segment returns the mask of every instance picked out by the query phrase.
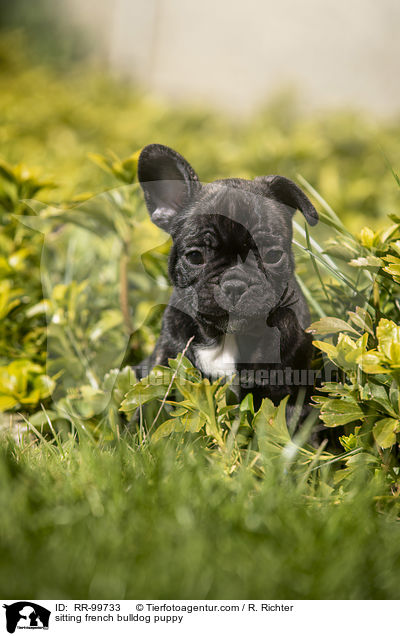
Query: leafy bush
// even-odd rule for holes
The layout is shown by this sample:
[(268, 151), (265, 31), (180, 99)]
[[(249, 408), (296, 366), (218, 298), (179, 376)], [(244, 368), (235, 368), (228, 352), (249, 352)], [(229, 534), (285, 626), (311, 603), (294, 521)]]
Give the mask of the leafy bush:
[[(339, 438), (345, 451), (337, 455), (307, 446), (312, 420), (293, 443), (284, 418), (285, 404), (276, 407), (267, 399), (256, 413), (249, 395), (239, 406), (229, 384), (209, 383), (184, 357), (170, 363), (170, 368), (154, 368), (150, 376), (130, 388), (134, 380), (130, 367), (123, 365), (140, 359), (153, 348), (157, 331), (154, 315), (146, 325), (146, 316), (156, 304), (161, 308), (167, 299), (166, 257), (170, 243), (149, 222), (137, 185), (127, 185), (136, 175), (137, 153), (126, 160), (96, 156), (94, 160), (126, 185), (69, 208), (59, 208), (30, 201), (29, 206), (39, 214), (35, 217), (13, 219), (44, 230), (46, 258), (42, 258), (42, 275), (47, 282), (47, 297), (27, 309), (29, 317), (45, 313), (47, 320), (47, 376), (43, 369), (42, 385), (55, 384), (51, 417), (55, 423), (95, 438), (115, 439), (128, 421), (135, 422), (138, 410), (142, 412), (141, 437), (159, 439), (170, 434), (204, 434), (211, 452), (218, 448), (231, 473), (251, 453), (254, 471), (261, 474), (265, 470), (258, 464), (260, 449), (251, 432), (265, 428), (273, 454), (291, 458), (291, 465), (321, 467), (326, 463), (338, 470), (326, 480), (326, 486), (340, 490), (359, 462), (367, 462), (372, 471), (382, 466), (385, 472), (387, 487), (397, 490), (396, 436), (399, 430), (398, 365), (399, 329), (393, 319), (397, 314), (397, 260), (400, 226), (397, 218), (393, 216), (394, 225), (376, 232), (364, 227), (358, 238), (351, 235), (332, 211), (321, 199), (322, 235), (328, 227), (331, 236), (325, 249), (297, 223), (295, 245), (299, 258), (299, 270), (308, 272), (299, 282), (319, 318), (310, 329), (321, 335), (339, 334), (337, 342), (315, 341), (316, 345), (342, 373), (341, 381), (324, 383), (321, 390), (327, 396), (315, 395), (315, 402), (321, 409), (321, 418), (327, 427), (346, 426), (348, 430)], [(63, 264), (60, 254), (68, 255), (71, 242), (91, 247), (100, 257), (96, 262), (96, 275), (91, 274), (85, 250), (74, 255), (75, 281), (60, 283), (69, 262)], [(50, 394), (31, 391), (26, 398), (10, 393), (12, 383), (4, 383), (4, 405), (17, 410), (24, 402), (37, 407)], [(41, 409), (31, 418), (34, 425), (48, 423)], [(118, 264), (103, 258), (110, 251), (118, 256)], [(123, 370), (108, 372), (110, 368), (122, 366)], [(343, 316), (347, 313), (349, 321), (328, 314)], [(317, 357), (316, 369), (324, 363)], [(140, 258), (143, 248), (152, 245)]]
[(398, 263), (400, 229), (399, 218), (392, 216), (395, 223), (386, 230), (374, 233), (370, 228), (363, 228), (360, 236), (362, 257), (350, 260), (350, 264), (359, 270), (366, 269), (372, 274), (372, 296), (365, 309), (358, 308), (356, 312), (349, 312), (349, 322), (323, 318), (310, 327), (315, 333), (324, 335), (338, 333), (335, 342), (317, 341), (313, 342), (343, 373), (342, 382), (326, 383), (322, 389), (328, 396), (314, 398), (321, 409), (320, 417), (327, 426), (333, 427), (352, 424), (352, 432), (340, 439), (346, 450), (359, 449), (371, 454), (371, 463), (376, 458), (389, 475), (393, 490), (397, 490), (398, 480), (397, 435), (400, 423), (399, 373), (400, 367), (400, 330), (394, 319), (399, 316)]

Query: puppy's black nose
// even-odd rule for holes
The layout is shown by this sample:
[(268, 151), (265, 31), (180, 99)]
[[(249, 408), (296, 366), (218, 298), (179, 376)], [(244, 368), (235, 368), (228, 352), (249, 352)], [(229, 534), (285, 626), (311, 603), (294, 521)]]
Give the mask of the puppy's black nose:
[(222, 284), (221, 288), (224, 294), (229, 300), (233, 304), (237, 303), (240, 298), (246, 290), (247, 288), (246, 282), (236, 279), (226, 281)]

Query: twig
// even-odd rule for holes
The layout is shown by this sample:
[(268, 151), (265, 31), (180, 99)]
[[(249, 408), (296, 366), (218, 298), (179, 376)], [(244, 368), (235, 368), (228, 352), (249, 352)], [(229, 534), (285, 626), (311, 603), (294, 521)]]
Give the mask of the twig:
[(184, 349), (181, 353), (181, 357), (175, 370), (172, 376), (166, 392), (164, 396), (159, 409), (148, 431), (149, 434), (157, 421), (164, 406), (177, 374), (182, 362), (184, 356), (195, 336), (193, 335), (187, 342)]
[(125, 325), (126, 330), (130, 335), (133, 331), (133, 327), (129, 310), (128, 285), (128, 273), (129, 253), (127, 244), (123, 243), (122, 253), (120, 259), (119, 269), (120, 281), (120, 303)]

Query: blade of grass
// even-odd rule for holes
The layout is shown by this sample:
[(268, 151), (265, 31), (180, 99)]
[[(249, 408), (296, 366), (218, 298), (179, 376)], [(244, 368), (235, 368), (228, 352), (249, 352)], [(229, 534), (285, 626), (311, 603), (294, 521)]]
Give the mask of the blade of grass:
[(331, 460), (329, 460), (320, 465), (312, 467), (312, 471), (318, 470), (319, 468), (339, 462), (346, 458), (364, 451), (363, 450), (362, 448), (357, 448), (355, 449), (338, 455)]
[(65, 458), (63, 447), (58, 435), (55, 430), (51, 421), (47, 413), (43, 404), (41, 404), (41, 407), (45, 415), (48, 424), (53, 435), (60, 452), (61, 455), (64, 460)]
[(302, 279), (296, 274), (295, 275), (296, 279), (309, 305), (312, 306), (315, 311), (319, 317), (324, 317), (327, 315), (321, 306), (311, 293)]
[(297, 178), (305, 189), (315, 198), (322, 207), (330, 220), (332, 221), (334, 225), (339, 231), (347, 236), (353, 240), (354, 238), (344, 225), (341, 220), (336, 214), (329, 204), (326, 201), (310, 183), (301, 175), (297, 173)]
[[(307, 481), (312, 471), (315, 470), (315, 465), (320, 458), (328, 442), (327, 438), (321, 442), (321, 443), (316, 451), (316, 453), (313, 459), (306, 469), (304, 473), (301, 477), (298, 484), (298, 488), (300, 491), (304, 489), (307, 483)], [(325, 466), (328, 462), (324, 463), (324, 467)]]
[[(324, 283), (314, 256), (312, 255), (311, 257), (311, 261), (314, 269), (319, 280), (325, 295), (328, 302), (329, 304), (330, 300), (329, 294), (328, 294)], [(307, 246), (311, 254), (312, 254), (312, 249), (310, 239), (310, 237), (307, 225), (305, 223), (305, 230), (306, 236)]]
[(391, 172), (398, 186), (400, 187), (400, 179), (399, 175), (395, 172), (390, 162), (386, 153), (381, 145), (380, 146), (380, 150), (383, 156), (385, 161)]
[(299, 242), (294, 240), (292, 243), (304, 251), (318, 260), (326, 269), (332, 273), (336, 280), (342, 284), (348, 287), (366, 302), (371, 309), (375, 312), (373, 305), (371, 305), (365, 296), (363, 292), (359, 291), (355, 285), (339, 270), (337, 269), (336, 265), (332, 266), (322, 254), (311, 253), (309, 249), (300, 244)]
[(166, 402), (168, 396), (178, 372), (186, 352), (194, 338), (193, 335), (188, 341), (185, 346), (181, 354), (181, 357), (175, 370), (172, 376), (169, 384), (160, 406), (156, 415), (148, 431), (150, 433), (157, 421)]
[[(327, 263), (329, 263), (333, 268), (337, 269), (337, 265), (333, 259), (324, 253), (324, 249), (314, 238), (310, 236), (310, 242), (315, 251), (323, 255)], [(306, 233), (302, 226), (294, 220), (293, 225), (297, 232), (306, 240)]]
[(23, 418), (27, 425), (29, 429), (30, 429), (34, 432), (37, 437), (45, 446), (48, 450), (53, 453), (57, 453), (57, 452), (53, 444), (51, 444), (35, 426), (25, 417), (23, 413), (19, 413), (19, 415)]

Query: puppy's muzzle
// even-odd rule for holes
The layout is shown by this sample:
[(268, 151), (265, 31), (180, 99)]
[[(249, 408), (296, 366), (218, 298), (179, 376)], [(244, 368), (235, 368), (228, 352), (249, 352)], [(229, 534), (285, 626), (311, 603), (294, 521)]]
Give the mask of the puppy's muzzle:
[(230, 268), (221, 276), (219, 283), (215, 288), (214, 297), (218, 305), (230, 314), (235, 314), (243, 318), (257, 315), (259, 316), (268, 314), (274, 304), (276, 295), (269, 281), (261, 273), (257, 268), (245, 268), (241, 265)]
[(221, 290), (232, 306), (235, 306), (248, 288), (248, 285), (244, 281), (237, 279), (229, 279), (221, 284)]

